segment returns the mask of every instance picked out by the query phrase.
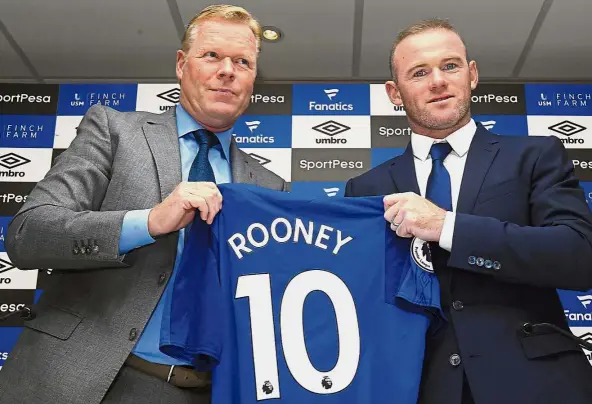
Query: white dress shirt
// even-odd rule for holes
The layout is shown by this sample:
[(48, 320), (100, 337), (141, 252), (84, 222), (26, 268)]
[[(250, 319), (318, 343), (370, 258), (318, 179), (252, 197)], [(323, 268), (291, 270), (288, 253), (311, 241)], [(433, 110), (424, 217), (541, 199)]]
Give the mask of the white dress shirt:
[(466, 125), (449, 135), (444, 140), (438, 140), (425, 136), (414, 133), (411, 134), (411, 141), (414, 157), (414, 162), (418, 184), (422, 196), (425, 197), (428, 179), (432, 168), (432, 160), (429, 154), (431, 147), (434, 142), (448, 142), (453, 149), (444, 161), (444, 165), (450, 175), (451, 187), (451, 193), (453, 212), (447, 212), (439, 242), (440, 247), (451, 252), (452, 246), (455, 217), (455, 213), (467, 155), (471, 143), (477, 128), (475, 123), (472, 119)]

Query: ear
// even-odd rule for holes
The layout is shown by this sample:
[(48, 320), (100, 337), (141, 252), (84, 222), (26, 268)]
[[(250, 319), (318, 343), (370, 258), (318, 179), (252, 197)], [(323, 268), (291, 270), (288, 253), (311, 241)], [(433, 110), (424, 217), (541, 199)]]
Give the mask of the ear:
[(179, 82), (182, 78), (183, 74), (183, 70), (185, 63), (185, 55), (183, 51), (181, 50), (177, 50), (176, 59), (176, 75)]
[(474, 60), (470, 62), (469, 63), (469, 70), (471, 89), (475, 90), (478, 84), (479, 78), (479, 76), (476, 62)]
[(402, 105), (402, 101), (400, 93), (400, 91), (397, 84), (393, 81), (387, 81), (385, 84), (385, 88), (388, 96), (390, 100), (393, 104), (397, 106), (401, 106)]

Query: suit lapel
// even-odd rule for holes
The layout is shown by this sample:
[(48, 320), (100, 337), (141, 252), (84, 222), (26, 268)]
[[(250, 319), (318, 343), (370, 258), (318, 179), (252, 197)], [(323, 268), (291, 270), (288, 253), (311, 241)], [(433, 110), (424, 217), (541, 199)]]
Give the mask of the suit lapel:
[(232, 177), (232, 182), (237, 183), (256, 184), (256, 177), (251, 169), (249, 165), (246, 157), (244, 153), (238, 147), (233, 136), (230, 143), (230, 158)]
[(420, 192), (417, 180), (415, 168), (414, 159), (411, 142), (410, 142), (403, 154), (396, 158), (390, 167), (389, 171), (391, 178), (395, 184), (396, 192), (413, 192), (420, 195)]
[(482, 185), (485, 177), (499, 150), (496, 137), (492, 135), (485, 129), (479, 125), (469, 149), (462, 179), (456, 211), (463, 213), (471, 213)]
[(161, 200), (165, 199), (181, 181), (181, 166), (179, 144), (175, 115), (175, 110), (173, 107), (170, 111), (150, 118), (143, 125), (143, 130), (154, 160), (158, 176), (161, 196)]

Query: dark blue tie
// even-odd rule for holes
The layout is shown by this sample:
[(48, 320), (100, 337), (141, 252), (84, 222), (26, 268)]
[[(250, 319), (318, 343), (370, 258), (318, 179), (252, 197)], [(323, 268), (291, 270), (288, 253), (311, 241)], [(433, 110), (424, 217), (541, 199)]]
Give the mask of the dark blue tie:
[(428, 180), (426, 192), (426, 198), (447, 211), (452, 211), (451, 187), (449, 174), (443, 163), (446, 157), (452, 149), (448, 143), (434, 143), (431, 148), (430, 153), (432, 160), (432, 169)]
[(192, 182), (199, 181), (215, 182), (215, 177), (213, 169), (208, 158), (209, 149), (219, 142), (216, 136), (212, 133), (204, 129), (201, 129), (196, 132), (192, 132), (199, 146), (198, 152), (191, 166), (188, 177), (188, 181)]

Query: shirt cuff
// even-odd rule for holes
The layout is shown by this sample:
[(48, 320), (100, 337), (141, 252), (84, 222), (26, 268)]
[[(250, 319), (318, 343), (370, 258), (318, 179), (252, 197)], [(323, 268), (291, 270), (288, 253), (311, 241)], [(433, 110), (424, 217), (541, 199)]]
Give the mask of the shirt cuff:
[(439, 246), (446, 251), (451, 252), (452, 248), (453, 236), (455, 221), (456, 216), (454, 212), (446, 211), (445, 218), (439, 242)]
[(156, 240), (150, 236), (148, 229), (148, 219), (151, 209), (144, 210), (133, 210), (126, 213), (123, 220), (119, 243), (119, 254), (121, 255), (125, 254), (131, 250), (138, 247), (153, 243)]

